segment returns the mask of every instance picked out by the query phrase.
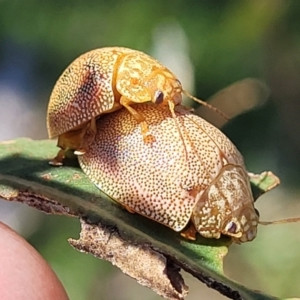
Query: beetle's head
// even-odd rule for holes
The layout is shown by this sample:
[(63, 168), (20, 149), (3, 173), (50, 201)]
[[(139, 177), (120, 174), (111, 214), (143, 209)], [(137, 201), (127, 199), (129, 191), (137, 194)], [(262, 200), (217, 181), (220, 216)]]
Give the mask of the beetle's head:
[(181, 104), (182, 100), (182, 94), (183, 90), (180, 82), (169, 70), (165, 69), (157, 69), (152, 72), (150, 77), (147, 81), (147, 87), (151, 90), (152, 98), (152, 102), (156, 104), (160, 104), (167, 105), (171, 101), (176, 105)]
[(256, 236), (257, 233), (258, 217), (257, 211), (250, 208), (243, 208), (236, 217), (231, 217), (224, 221), (221, 229), (221, 233), (228, 236), (231, 236), (233, 241), (238, 244), (241, 243), (253, 240)]
[(203, 194), (193, 210), (192, 220), (197, 231), (203, 236), (209, 238), (220, 238), (221, 234), (232, 237), (232, 240), (236, 243), (246, 242), (254, 239), (256, 235), (259, 216), (254, 207), (254, 203), (248, 178), (242, 166), (227, 165), (223, 167), (219, 175)]

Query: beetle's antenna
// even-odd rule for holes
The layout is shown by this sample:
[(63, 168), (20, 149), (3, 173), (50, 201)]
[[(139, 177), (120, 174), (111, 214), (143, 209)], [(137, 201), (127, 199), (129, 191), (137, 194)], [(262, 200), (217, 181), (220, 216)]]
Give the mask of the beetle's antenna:
[(214, 111), (219, 114), (226, 120), (228, 121), (230, 118), (219, 109), (206, 102), (195, 97), (185, 90), (182, 91), (184, 95), (198, 103), (203, 105)]
[(262, 225), (273, 225), (278, 224), (293, 223), (298, 222), (300, 221), (300, 217), (296, 217), (298, 218), (291, 218), (279, 220), (273, 221), (259, 221), (259, 224)]

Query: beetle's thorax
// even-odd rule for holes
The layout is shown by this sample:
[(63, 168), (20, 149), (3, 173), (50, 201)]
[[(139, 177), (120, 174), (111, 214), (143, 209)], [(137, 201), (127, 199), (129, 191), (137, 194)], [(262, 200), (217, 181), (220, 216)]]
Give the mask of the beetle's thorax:
[(249, 241), (255, 238), (258, 221), (258, 217), (255, 211), (253, 203), (253, 199), (247, 174), (243, 167), (229, 164), (226, 164), (222, 169), (217, 178), (212, 182), (196, 205), (193, 211), (192, 220), (198, 232), (205, 237), (219, 238), (222, 234), (230, 236), (237, 242), (244, 242)]

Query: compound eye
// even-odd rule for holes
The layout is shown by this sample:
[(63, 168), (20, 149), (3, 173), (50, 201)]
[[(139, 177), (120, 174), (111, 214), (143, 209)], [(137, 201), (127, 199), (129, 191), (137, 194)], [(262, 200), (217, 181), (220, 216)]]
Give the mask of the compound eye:
[(160, 104), (162, 103), (164, 99), (164, 95), (162, 91), (156, 91), (155, 95), (155, 99), (154, 103), (156, 104)]
[(227, 224), (226, 228), (227, 232), (234, 234), (236, 233), (237, 229), (237, 224), (235, 222), (231, 221), (231, 222)]

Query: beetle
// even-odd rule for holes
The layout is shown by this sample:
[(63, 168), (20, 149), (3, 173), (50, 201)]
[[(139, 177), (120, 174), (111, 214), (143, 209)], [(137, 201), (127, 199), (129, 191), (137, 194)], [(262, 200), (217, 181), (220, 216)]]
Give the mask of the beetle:
[(47, 126), (49, 138), (59, 137), (57, 145), (61, 148), (58, 154), (50, 163), (54, 165), (61, 165), (65, 154), (68, 149), (75, 150), (74, 154), (81, 155), (93, 140), (96, 133), (95, 119), (103, 114), (110, 113), (121, 108), (125, 107), (139, 124), (145, 142), (151, 142), (156, 138), (149, 134), (148, 125), (143, 115), (133, 108), (131, 104), (150, 102), (164, 106), (168, 106), (174, 118), (174, 107), (182, 102), (182, 93), (198, 102), (210, 106), (201, 100), (194, 97), (184, 90), (180, 82), (173, 73), (155, 59), (140, 51), (119, 47), (107, 47), (93, 50), (81, 55), (69, 65), (56, 82), (50, 97), (47, 113)]
[(164, 107), (147, 104), (141, 104), (133, 106), (137, 113), (142, 115), (149, 126), (149, 130), (157, 139), (151, 144), (144, 143), (140, 136), (140, 132), (133, 115), (124, 110), (120, 110), (104, 116), (96, 122), (97, 132), (94, 139), (84, 154), (78, 157), (79, 163), (83, 171), (92, 182), (101, 190), (123, 206), (130, 212), (135, 212), (164, 225), (182, 234), (186, 238), (194, 240), (197, 232), (204, 237), (218, 239), (222, 234), (232, 237), (234, 242), (239, 243), (253, 240), (256, 235), (259, 216), (255, 208), (248, 175), (244, 164), (243, 157), (229, 139), (219, 130), (203, 119), (180, 106), (175, 107), (176, 121)]

